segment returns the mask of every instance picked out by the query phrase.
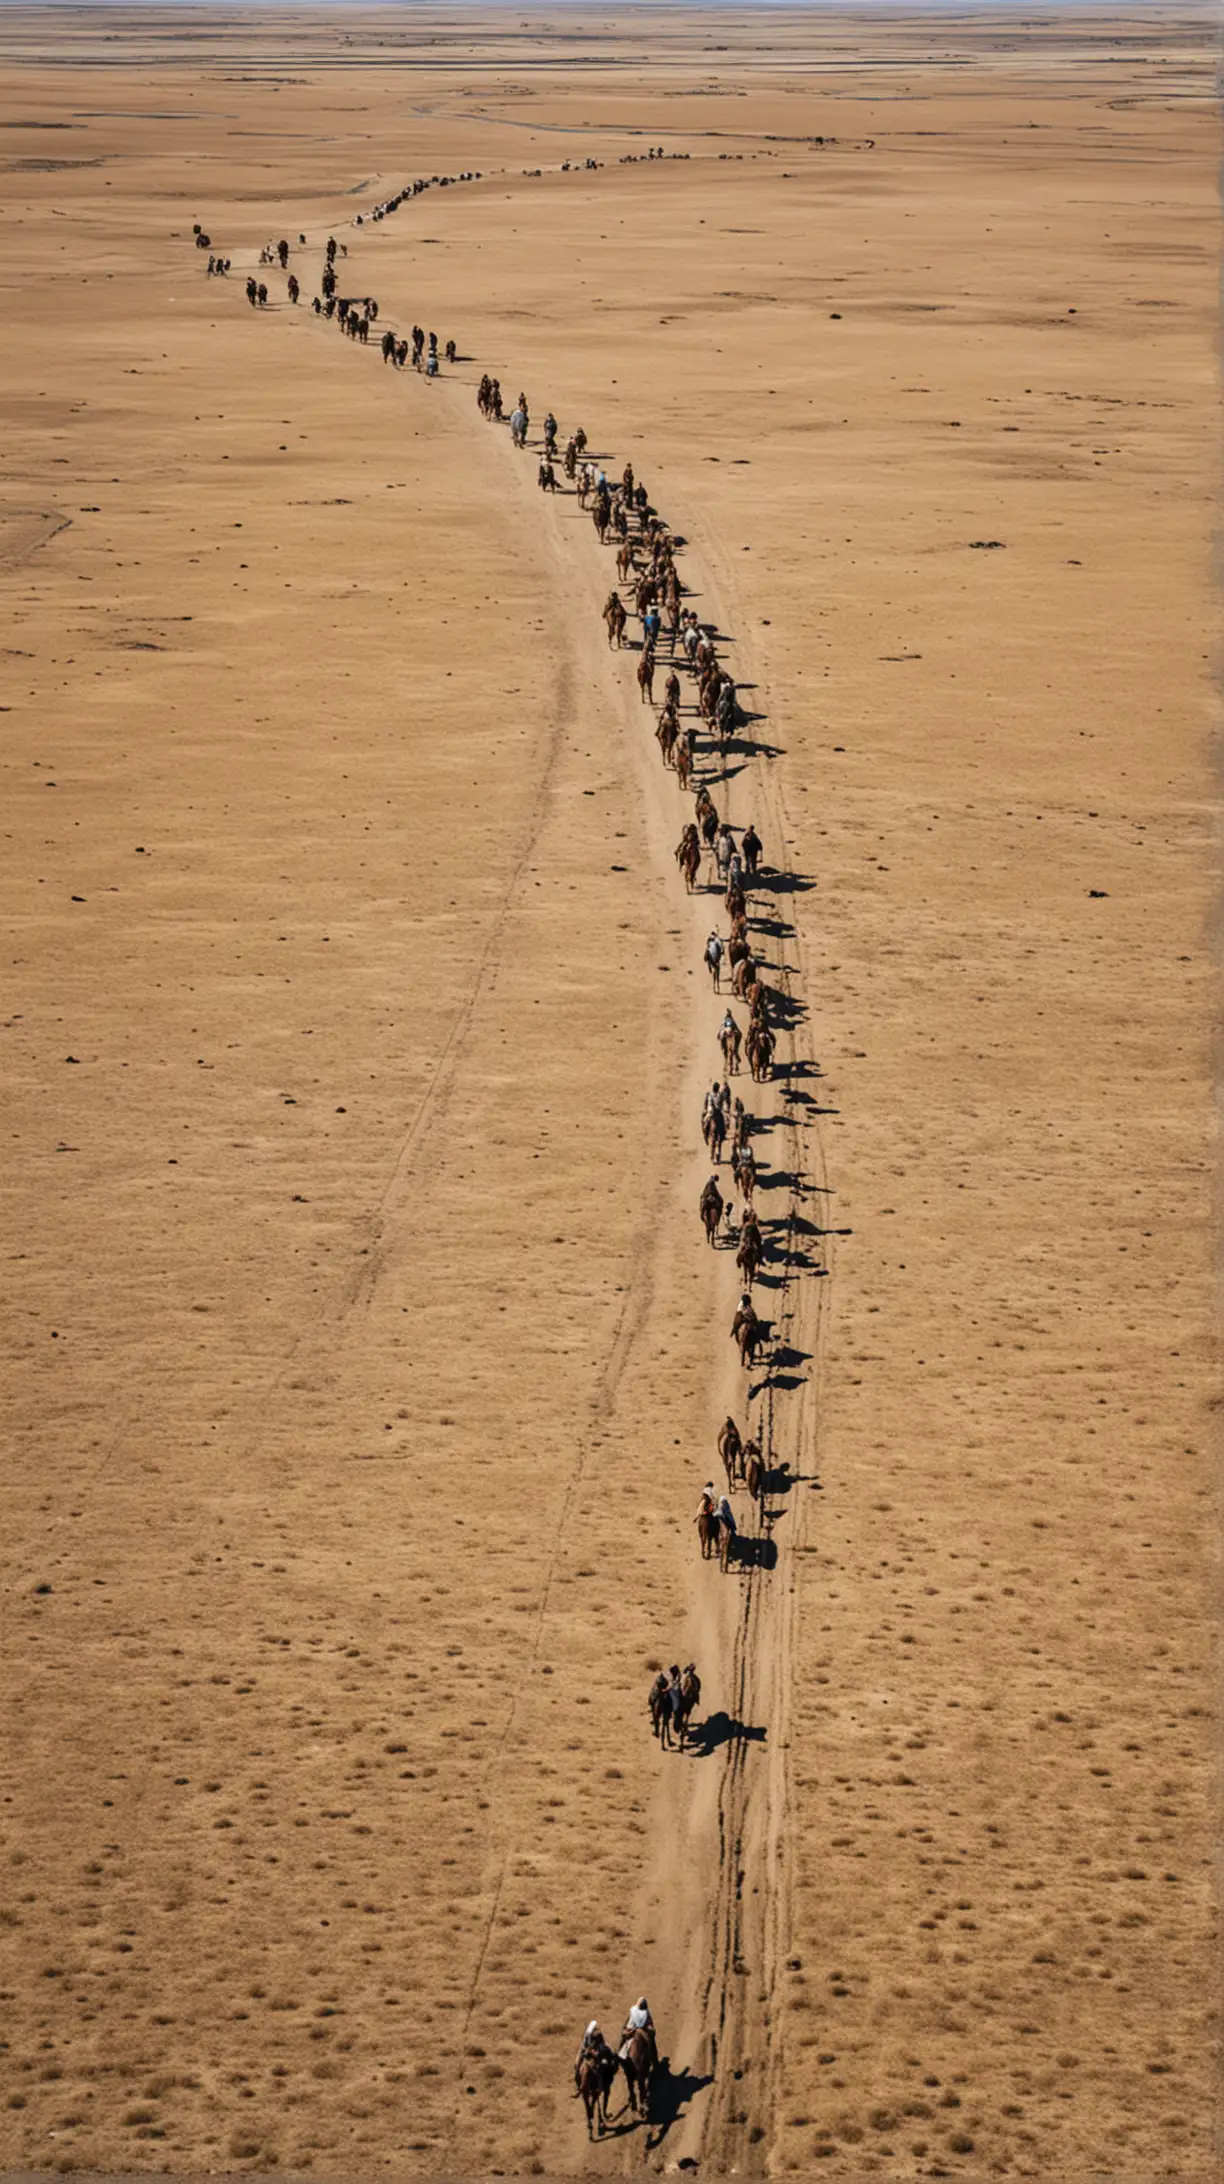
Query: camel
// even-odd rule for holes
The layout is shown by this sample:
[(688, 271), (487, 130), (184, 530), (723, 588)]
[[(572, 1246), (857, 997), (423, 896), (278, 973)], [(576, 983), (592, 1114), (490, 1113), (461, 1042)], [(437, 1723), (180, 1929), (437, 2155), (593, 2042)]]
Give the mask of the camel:
[(703, 1189), (699, 1203), (699, 1210), (708, 1242), (712, 1248), (716, 1246), (718, 1227), (724, 1211), (724, 1201), (715, 1177), (711, 1177)]
[(614, 590), (610, 592), (602, 614), (608, 630), (609, 645), (618, 647), (622, 646), (628, 615), (618, 592)]
[[(691, 784), (694, 759), (693, 740), (691, 728), (686, 727), (681, 733), (677, 741), (674, 761), (679, 783), (682, 789), (688, 789)], [(698, 849), (698, 862), (700, 862), (700, 853)]]
[(763, 1460), (759, 1442), (754, 1438), (745, 1444), (743, 1455), (745, 1484), (750, 1497), (755, 1502), (760, 1502), (763, 1496), (765, 1472)]
[(714, 1506), (706, 1500), (698, 1513), (696, 1520), (700, 1548), (703, 1559), (709, 1559), (717, 1552), (720, 1527), (719, 1520)]
[(676, 717), (668, 710), (664, 710), (660, 716), (656, 729), (656, 735), (665, 765), (670, 766), (673, 762), (675, 748), (679, 731)]

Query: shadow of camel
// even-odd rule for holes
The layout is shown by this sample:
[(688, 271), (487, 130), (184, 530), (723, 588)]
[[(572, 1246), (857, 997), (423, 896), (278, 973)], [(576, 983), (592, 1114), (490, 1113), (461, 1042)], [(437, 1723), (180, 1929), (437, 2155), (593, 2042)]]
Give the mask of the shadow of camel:
[(714, 2081), (711, 2074), (699, 2075), (687, 2069), (673, 2071), (669, 2058), (660, 2058), (651, 2087), (646, 2150), (653, 2151), (661, 2145), (670, 2129), (696, 2094)]

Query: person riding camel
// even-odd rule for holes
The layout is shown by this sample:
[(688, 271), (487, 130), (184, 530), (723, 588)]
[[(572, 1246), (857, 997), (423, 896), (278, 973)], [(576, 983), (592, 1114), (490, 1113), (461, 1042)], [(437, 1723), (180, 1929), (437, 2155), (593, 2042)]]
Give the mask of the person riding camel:
[(712, 1480), (708, 1481), (702, 1490), (696, 1514), (699, 1519), (703, 1515), (709, 1515), (715, 1512), (717, 1504), (717, 1498)]
[(730, 1539), (734, 1540), (737, 1535), (737, 1527), (735, 1517), (728, 1498), (725, 1494), (719, 1497), (716, 1511), (720, 1524), (726, 1531)]

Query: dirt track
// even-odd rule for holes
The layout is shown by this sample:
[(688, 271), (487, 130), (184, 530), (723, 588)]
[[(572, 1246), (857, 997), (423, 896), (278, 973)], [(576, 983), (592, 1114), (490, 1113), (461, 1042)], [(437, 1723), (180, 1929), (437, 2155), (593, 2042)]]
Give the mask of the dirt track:
[[(1202, 442), (1214, 390), (1214, 126), (1198, 20), (1154, 15), (1048, 37), (1018, 65), (991, 24), (755, 27), (669, 19), (644, 57), (637, 23), (559, 65), (569, 36), (377, 22), (296, 19), (274, 49), (259, 18), (189, 44), (168, 16), (105, 46), (109, 17), (81, 16), (48, 68), (34, 11), (7, 23), (9, 325), (24, 363), (2, 487), (10, 926), (10, 1441), (7, 1793), (14, 1801), (3, 2160), (19, 2167), (616, 2170), (642, 2163), (640, 2132), (589, 2150), (566, 2079), (577, 2031), (647, 1987), (676, 2076), (648, 2160), (850, 2173), (1210, 2173), (1215, 2081), (1207, 1395), (1211, 1330), (1208, 552)], [(697, 1565), (691, 1515), (720, 1416), (744, 1397), (728, 1340), (734, 1269), (700, 1243), (698, 1114), (718, 1020), (699, 963), (714, 897), (686, 898), (671, 858), (683, 806), (599, 620), (610, 558), (474, 410), (481, 368), (634, 464), (688, 544), (684, 572), (723, 631), (772, 751), (733, 780), (730, 808), (792, 877), (770, 947), (807, 1011), (773, 1093), (777, 1216), (795, 1170), (810, 1266), (784, 1293), (796, 1369), (776, 1397), (775, 1563), (725, 1580)], [(284, 303), (249, 313), (241, 280), (264, 238), (334, 228), (392, 324), (422, 316), (475, 360), (431, 388)], [(697, 1658), (717, 1732), (706, 1756), (663, 1763), (643, 1720), (651, 1662)], [(339, 224), (412, 173), (472, 167), (484, 182), (422, 198), (372, 235)], [(188, 232), (198, 216), (236, 260), (230, 284), (203, 282)], [(620, 167), (649, 137), (690, 158)]]

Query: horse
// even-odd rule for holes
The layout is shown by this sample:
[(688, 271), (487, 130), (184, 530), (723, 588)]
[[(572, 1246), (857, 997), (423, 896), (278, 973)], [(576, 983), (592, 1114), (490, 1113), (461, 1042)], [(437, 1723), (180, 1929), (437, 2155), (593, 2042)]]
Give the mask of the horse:
[(687, 891), (691, 893), (694, 888), (701, 864), (701, 847), (695, 828), (687, 828), (675, 855), (685, 878)]
[(774, 1035), (767, 1025), (759, 1021), (750, 1026), (747, 1054), (753, 1082), (767, 1082), (771, 1079), (775, 1045)]
[(601, 2135), (608, 2122), (608, 2099), (620, 2059), (612, 2054), (610, 2060), (606, 2054), (599, 2057), (585, 2056), (578, 2069), (578, 2083), (586, 2114), (589, 2138), (594, 2139)]
[(717, 1445), (726, 1473), (729, 1491), (733, 1491), (738, 1477), (743, 1446), (739, 1430), (732, 1418), (728, 1416), (719, 1432)]
[(700, 1700), (701, 1684), (695, 1668), (690, 1664), (685, 1670), (681, 1679), (681, 1708), (677, 1718), (680, 1748), (685, 1749), (690, 1718)]
[(763, 1257), (763, 1247), (759, 1232), (753, 1229), (741, 1238), (736, 1257), (736, 1265), (747, 1287), (751, 1288), (757, 1276)]
[(665, 1749), (671, 1747), (671, 1709), (668, 1681), (661, 1670), (650, 1688), (648, 1706), (653, 1732)]
[(654, 2055), (652, 2045), (644, 2031), (635, 2031), (627, 2035), (620, 2048), (618, 2058), (624, 2071), (628, 2086), (630, 2107), (644, 2118), (649, 2117), (651, 2088), (654, 2065)]
[(736, 1321), (732, 1331), (739, 1350), (741, 1363), (748, 1371), (754, 1366), (757, 1351), (763, 1344), (765, 1338), (763, 1324), (752, 1310), (745, 1312), (742, 1308), (736, 1315)]

